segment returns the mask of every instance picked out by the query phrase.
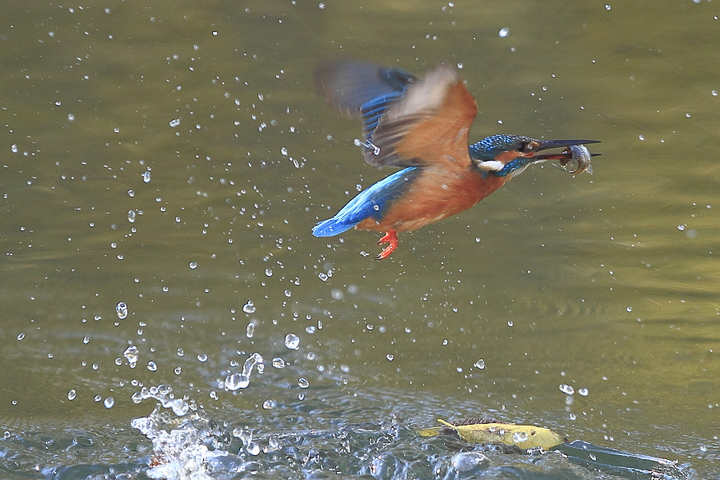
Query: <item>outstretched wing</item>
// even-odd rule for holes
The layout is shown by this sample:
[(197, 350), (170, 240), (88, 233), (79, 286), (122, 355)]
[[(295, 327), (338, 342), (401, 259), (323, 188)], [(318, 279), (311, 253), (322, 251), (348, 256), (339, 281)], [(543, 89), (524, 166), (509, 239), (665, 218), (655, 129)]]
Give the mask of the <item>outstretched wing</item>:
[(316, 68), (315, 77), (317, 89), (332, 108), (338, 113), (345, 116), (360, 116), (363, 123), (363, 152), (368, 163), (373, 164), (375, 149), (373, 145), (373, 134), (380, 120), (388, 108), (402, 98), (409, 86), (420, 80), (411, 73), (401, 68), (389, 68), (366, 62), (348, 59), (326, 61)]
[(325, 99), (339, 112), (346, 115), (360, 115), (364, 125), (363, 139), (364, 155), (367, 162), (378, 167), (387, 165), (406, 166), (419, 166), (437, 163), (464, 165), (469, 163), (467, 137), (470, 126), (477, 113), (477, 106), (474, 99), (459, 78), (455, 70), (447, 66), (440, 66), (429, 72), (422, 81), (408, 72), (398, 68), (390, 69), (369, 63), (350, 60), (340, 60), (321, 64), (316, 71), (316, 82)]
[(324, 98), (337, 112), (346, 116), (360, 115), (364, 105), (387, 96), (396, 98), (404, 92), (407, 87), (418, 80), (413, 74), (400, 68), (387, 68), (369, 62), (347, 59), (337, 59), (324, 62), (318, 65), (315, 71), (315, 79), (317, 88)]

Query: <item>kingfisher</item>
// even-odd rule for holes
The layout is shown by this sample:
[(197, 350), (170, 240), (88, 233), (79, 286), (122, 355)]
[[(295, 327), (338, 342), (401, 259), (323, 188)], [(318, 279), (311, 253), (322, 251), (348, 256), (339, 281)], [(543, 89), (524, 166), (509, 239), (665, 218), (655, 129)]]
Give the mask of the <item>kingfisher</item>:
[[(374, 167), (392, 166), (404, 167), (360, 192), (332, 217), (316, 224), (311, 232), (317, 237), (336, 236), (352, 228), (384, 232), (377, 245), (385, 246), (375, 258), (379, 260), (387, 258), (398, 246), (397, 232), (412, 231), (469, 209), (532, 164), (548, 160), (557, 160), (562, 167), (574, 162), (578, 167), (569, 173), (578, 174), (590, 170), (591, 155), (583, 144), (600, 143), (594, 140), (541, 140), (519, 135), (492, 135), (468, 146), (468, 132), (477, 114), (477, 104), (454, 68), (441, 64), (420, 78), (401, 68), (387, 67), (352, 59), (334, 59), (322, 63), (315, 69), (315, 81), (318, 90), (327, 103), (339, 114), (350, 117), (360, 117), (363, 125), (363, 140), (355, 140), (367, 162)], [(548, 149), (563, 149), (553, 153)]]

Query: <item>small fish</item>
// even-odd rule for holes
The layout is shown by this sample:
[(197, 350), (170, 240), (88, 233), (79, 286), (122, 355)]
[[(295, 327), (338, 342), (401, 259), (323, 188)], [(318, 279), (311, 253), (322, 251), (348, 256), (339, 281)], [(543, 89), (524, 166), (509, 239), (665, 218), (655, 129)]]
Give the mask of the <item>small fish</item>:
[(593, 172), (591, 162), (592, 155), (584, 145), (580, 144), (576, 145), (572, 145), (567, 148), (564, 153), (573, 155), (571, 157), (562, 159), (560, 161), (560, 166), (567, 171), (569, 164), (576, 168), (569, 170), (570, 174), (579, 174), (585, 172), (592, 174)]

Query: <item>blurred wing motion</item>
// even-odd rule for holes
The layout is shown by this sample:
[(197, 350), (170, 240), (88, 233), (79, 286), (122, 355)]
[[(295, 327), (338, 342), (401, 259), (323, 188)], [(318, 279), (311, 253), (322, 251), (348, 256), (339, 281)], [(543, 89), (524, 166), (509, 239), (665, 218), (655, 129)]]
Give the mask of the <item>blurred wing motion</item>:
[(360, 115), (363, 123), (363, 153), (367, 163), (378, 167), (387, 165), (404, 166), (424, 166), (439, 163), (457, 167), (466, 166), (471, 162), (468, 153), (468, 131), (477, 113), (477, 104), (452, 67), (442, 65), (431, 71), (421, 80), (403, 69), (382, 67), (369, 63), (347, 60), (323, 63), (316, 71), (315, 77), (318, 88), (328, 103), (337, 111), (346, 115)]

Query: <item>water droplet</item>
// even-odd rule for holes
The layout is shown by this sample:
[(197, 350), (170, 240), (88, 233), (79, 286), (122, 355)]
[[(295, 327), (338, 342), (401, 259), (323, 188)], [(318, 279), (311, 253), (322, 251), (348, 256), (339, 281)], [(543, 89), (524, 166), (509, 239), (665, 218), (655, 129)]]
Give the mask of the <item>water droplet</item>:
[(255, 313), (256, 309), (252, 300), (249, 300), (242, 308), (243, 312), (249, 314)]
[(712, 90), (711, 93), (714, 96), (718, 96), (718, 91), (716, 90)]
[(504, 38), (508, 36), (509, 34), (509, 29), (508, 27), (504, 27), (499, 30), (498, 35), (502, 38)]
[(235, 391), (239, 389), (243, 389), (248, 387), (251, 380), (247, 376), (237, 372), (226, 377), (224, 383), (225, 389), (229, 391)]
[(19, 333), (17, 336), (17, 340), (21, 341), (22, 340), (25, 338), (25, 334), (23, 333)]
[(172, 120), (169, 122), (170, 127), (174, 128), (180, 125), (180, 120), (181, 119), (177, 118)]
[(156, 363), (152, 361), (149, 361), (147, 365), (147, 369), (152, 372), (153, 372), (157, 371), (158, 368)]
[(687, 226), (680, 224), (682, 225), (678, 225), (677, 228), (680, 231), (684, 231), (686, 227)]
[(136, 218), (136, 214), (135, 210), (131, 210), (133, 209), (129, 210), (127, 216), (129, 224), (130, 223), (134, 223)]
[(204, 363), (208, 360), (208, 356), (206, 354), (202, 353), (197, 355), (197, 359), (202, 363)]
[(279, 450), (281, 445), (279, 439), (275, 437), (270, 437), (268, 440), (268, 449), (271, 451), (275, 451)]
[(528, 436), (526, 432), (525, 432), (518, 431), (513, 433), (512, 437), (514, 442), (517, 443), (524, 442), (528, 440)]
[(189, 264), (189, 268), (194, 270), (195, 269), (196, 269), (198, 265), (197, 262), (193, 261), (192, 260)]
[(268, 410), (274, 409), (277, 405), (277, 402), (273, 400), (269, 399), (267, 400), (265, 400), (262, 405), (263, 409)]
[(127, 303), (120, 301), (116, 306), (116, 311), (118, 318), (122, 320), (126, 318), (128, 314), (128, 308), (126, 304)]
[(144, 183), (149, 183), (151, 180), (151, 174), (150, 170), (147, 170), (141, 174)]
[(485, 369), (485, 362), (482, 358), (480, 359), (474, 363), (474, 367), (481, 370)]
[(258, 372), (262, 374), (261, 369), (263, 365), (263, 359), (261, 355), (257, 353), (253, 353), (245, 362), (241, 373), (234, 373), (225, 378), (225, 389), (231, 391), (247, 388), (250, 382), (250, 378), (253, 368), (257, 366)]
[(18, 146), (16, 144), (12, 144), (11, 147), (12, 154), (13, 153), (18, 153)]
[(68, 121), (73, 122), (75, 119), (75, 115), (71, 113), (70, 112), (67, 116)]
[(572, 386), (564, 384), (560, 384), (559, 387), (560, 391), (566, 394), (567, 395), (573, 395), (574, 393), (574, 389)]
[(578, 390), (578, 394), (585, 397), (588, 396), (589, 392), (587, 388), (581, 388)]
[(273, 270), (270, 268), (266, 268), (265, 271), (265, 275), (268, 277), (272, 277), (273, 273)]
[(139, 350), (135, 345), (130, 345), (124, 350), (123, 355), (128, 361), (131, 367), (135, 368), (134, 367), (138, 360), (139, 354)]
[(134, 190), (130, 189), (127, 192), (130, 197), (134, 197), (135, 195), (135, 194)]
[(300, 339), (294, 334), (290, 333), (285, 336), (285, 347), (291, 350), (298, 350), (300, 342)]
[(628, 306), (627, 308), (626, 306), (626, 311), (629, 313), (633, 311), (633, 307), (632, 306)]
[(174, 399), (171, 404), (171, 408), (174, 414), (178, 416), (183, 416), (188, 413), (190, 409), (190, 405), (182, 399)]
[(114, 405), (114, 398), (112, 397), (107, 397), (104, 401), (103, 403), (105, 407), (105, 408), (109, 409), (113, 407)]
[(304, 389), (308, 388), (310, 384), (309, 383), (305, 378), (302, 377), (298, 379), (298, 386), (303, 389)]
[(285, 362), (282, 358), (278, 357), (274, 357), (276, 358), (273, 358), (272, 363), (273, 367), (280, 369), (285, 367), (286, 366)]
[(255, 329), (255, 325), (253, 322), (249, 322), (246, 328), (246, 337), (248, 338), (252, 338), (254, 334)]
[(287, 156), (288, 155), (288, 151), (286, 147), (282, 146), (284, 147), (281, 147), (281, 153), (283, 156)]
[(71, 389), (68, 393), (67, 398), (69, 399), (67, 400), (73, 401), (76, 397), (76, 391), (73, 389)]
[(604, 6), (606, 10), (606, 11), (610, 11), (612, 7), (611, 6), (610, 4), (605, 4), (605, 6)]

